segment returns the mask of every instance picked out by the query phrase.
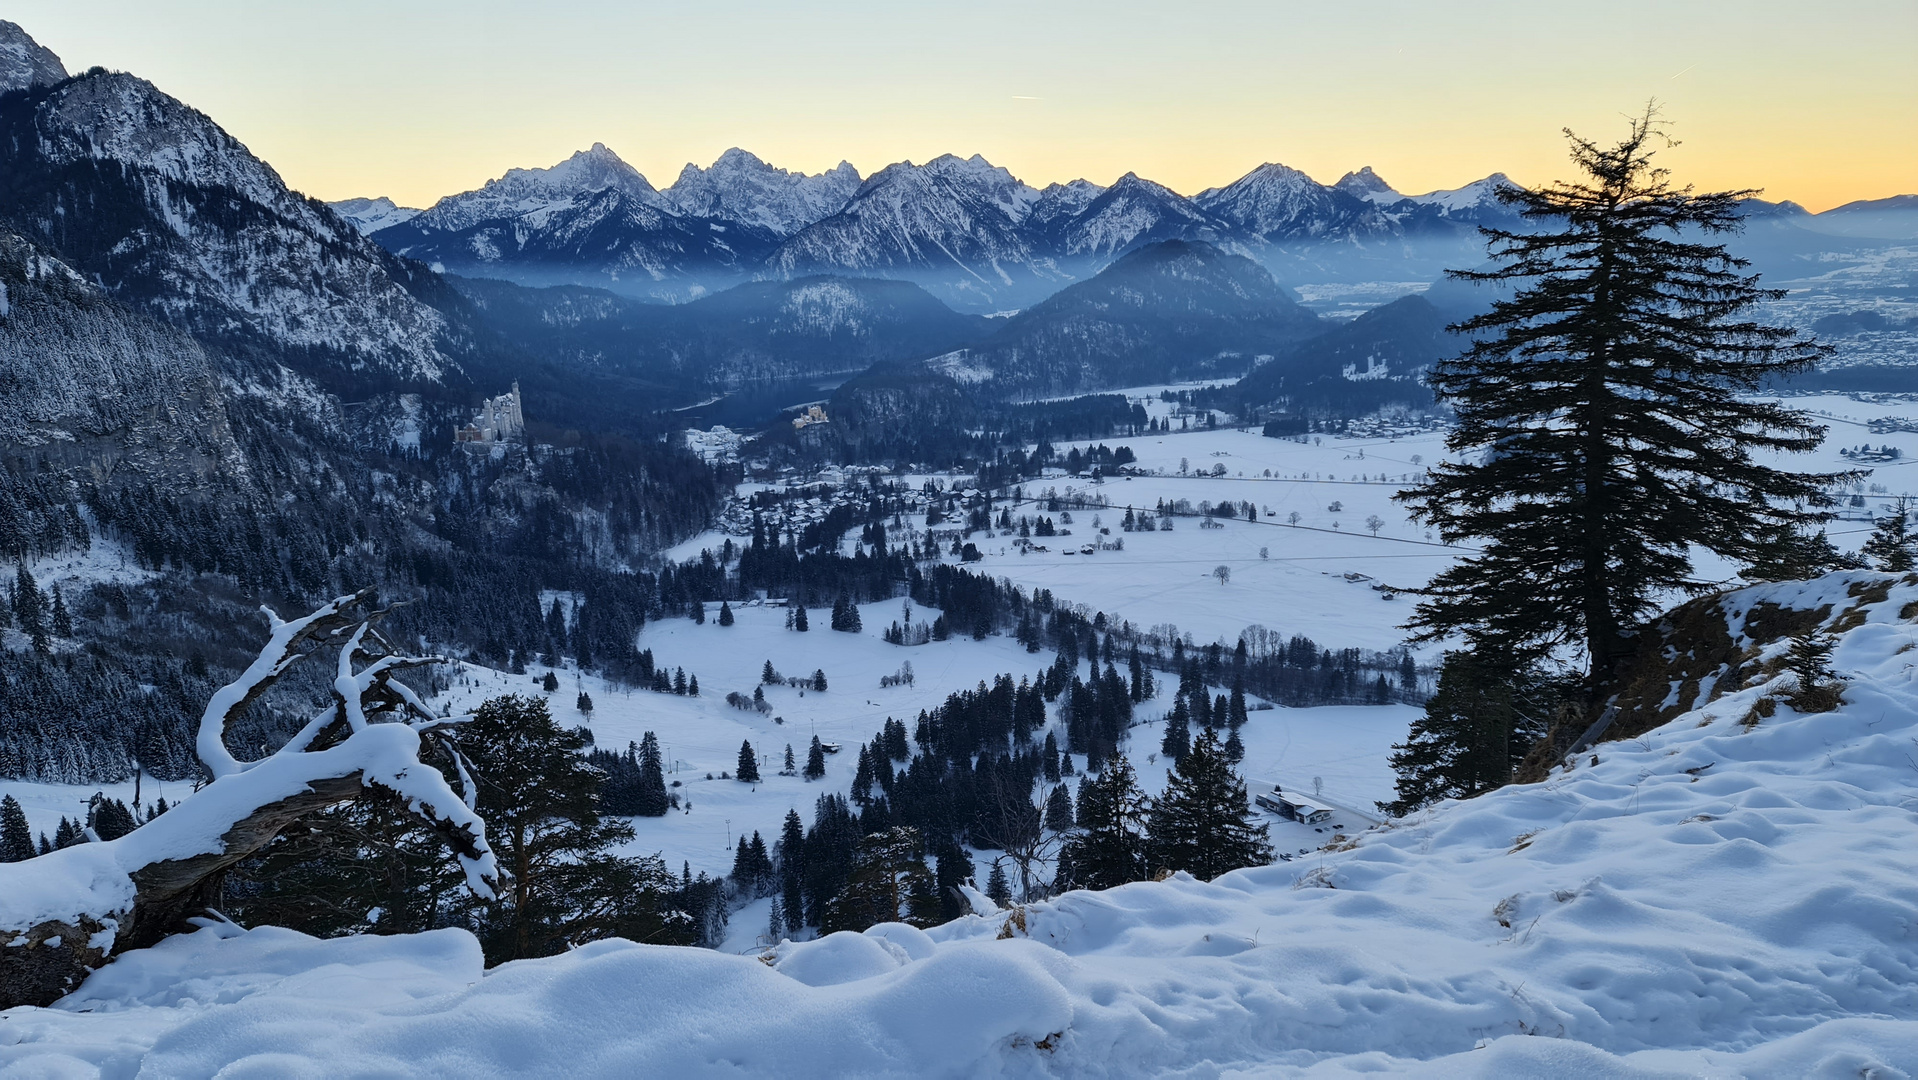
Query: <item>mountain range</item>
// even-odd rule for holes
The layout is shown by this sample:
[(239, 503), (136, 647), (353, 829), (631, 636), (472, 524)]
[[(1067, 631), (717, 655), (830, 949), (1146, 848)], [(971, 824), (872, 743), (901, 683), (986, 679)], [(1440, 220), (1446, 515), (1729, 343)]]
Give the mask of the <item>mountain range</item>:
[(1036, 189), (978, 155), (895, 163), (862, 180), (847, 162), (817, 176), (788, 172), (735, 147), (705, 170), (689, 163), (670, 187), (658, 189), (601, 143), (548, 169), (513, 169), (475, 190), (448, 196), (419, 212), (380, 199), (352, 199), (332, 204), (383, 247), (450, 272), (534, 284), (584, 284), (655, 300), (690, 299), (748, 278), (790, 278), (822, 274), (887, 277), (915, 282), (955, 308), (988, 312), (1030, 305), (1147, 243), (1194, 239), (1289, 270), (1362, 264), (1370, 258), (1405, 259), (1407, 247), (1436, 246), (1448, 257), (1459, 244), (1474, 244), (1477, 225), (1512, 220), (1495, 196), (1502, 174), (1454, 190), (1407, 198), (1367, 168), (1326, 186), (1285, 165), (1264, 164), (1234, 183), (1189, 197), (1129, 172), (1107, 187), (1083, 180)]

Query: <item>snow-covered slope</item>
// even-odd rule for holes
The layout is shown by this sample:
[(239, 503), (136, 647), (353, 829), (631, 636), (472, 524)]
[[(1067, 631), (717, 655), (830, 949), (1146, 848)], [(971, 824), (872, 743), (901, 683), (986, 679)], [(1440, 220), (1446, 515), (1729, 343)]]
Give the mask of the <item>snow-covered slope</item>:
[(673, 185), (662, 193), (680, 213), (697, 218), (715, 218), (752, 224), (782, 237), (837, 212), (860, 186), (861, 176), (850, 163), (843, 161), (834, 168), (815, 176), (774, 167), (747, 151), (733, 147), (724, 152), (710, 168), (702, 169), (688, 162)]
[(67, 77), (67, 72), (57, 55), (37, 43), (16, 23), (0, 19), (0, 93), (60, 82)]
[[(1908, 604), (1918, 603), (1918, 579), (1855, 573), (1744, 590), (1726, 599), (1734, 636), (1759, 602), (1808, 611), (1830, 603), (1828, 626), (1843, 626), (1833, 664), (1849, 683), (1838, 711), (1802, 716), (1785, 704), (1751, 727), (1740, 722), (1761, 697), (1781, 695), (1792, 676), (1762, 675), (1634, 740), (1604, 744), (1545, 781), (1439, 807), (1392, 827), (1338, 840), (1312, 858), (1229, 874), (1208, 885), (1186, 877), (1064, 896), (1011, 913), (988, 909), (928, 932), (892, 924), (779, 948), (763, 959), (611, 942), (483, 973), (477, 945), (462, 932), (320, 942), (281, 930), (210, 929), (123, 957), (53, 1009), (13, 1009), (0, 1027), (0, 1063), (38, 1076), (140, 1067), (152, 1075), (203, 1075), (225, 1069), (323, 1074), (904, 1076), (1413, 1075), (1454, 1077), (1907, 1076), (1918, 1057), (1918, 904), (1910, 752), (1918, 721)], [(1785, 646), (1749, 641), (1761, 662)]]

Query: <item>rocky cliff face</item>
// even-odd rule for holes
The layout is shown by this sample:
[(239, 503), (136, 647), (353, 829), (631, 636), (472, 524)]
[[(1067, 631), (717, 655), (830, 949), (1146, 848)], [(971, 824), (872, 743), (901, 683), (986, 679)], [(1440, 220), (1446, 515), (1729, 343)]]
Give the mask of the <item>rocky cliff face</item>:
[(459, 368), (448, 354), (451, 331), (444, 316), (413, 294), (415, 272), (366, 239), (327, 207), (289, 190), (279, 176), (209, 118), (132, 75), (99, 71), (52, 85), (37, 85), (0, 100), (0, 218), (121, 300), (236, 352), (290, 360), (319, 379), (344, 386), (442, 382)]
[(59, 82), (67, 78), (67, 71), (57, 55), (35, 42), (18, 24), (0, 19), (0, 94)]
[(0, 442), (14, 458), (35, 468), (71, 469), (92, 484), (109, 487), (136, 477), (173, 489), (197, 486), (218, 470), (231, 482), (243, 485), (248, 468), (233, 439), (226, 412), (220, 372), (198, 343), (180, 331), (121, 308), (70, 268), (13, 233), (0, 231)]

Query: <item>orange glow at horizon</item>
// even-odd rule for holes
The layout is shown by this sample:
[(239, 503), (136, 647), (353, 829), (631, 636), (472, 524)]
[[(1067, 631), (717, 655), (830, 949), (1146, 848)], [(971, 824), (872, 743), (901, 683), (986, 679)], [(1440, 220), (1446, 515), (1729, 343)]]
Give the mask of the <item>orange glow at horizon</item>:
[(1905, 0), (1812, 4), (1625, 1), (1569, 11), (1516, 2), (1381, 2), (1332, 10), (1321, 4), (972, 3), (961, 10), (875, 2), (513, 5), (492, 0), (263, 6), (224, 1), (16, 0), (5, 13), (77, 71), (98, 64), (134, 72), (213, 117), (302, 191), (325, 199), (380, 195), (419, 207), (515, 168), (549, 165), (599, 140), (664, 188), (688, 161), (703, 165), (737, 145), (778, 166), (816, 172), (847, 158), (866, 176), (891, 162), (977, 152), (1034, 186), (1081, 177), (1106, 184), (1129, 170), (1187, 194), (1230, 182), (1264, 161), (1283, 162), (1327, 183), (1366, 164), (1407, 195), (1458, 186), (1499, 170), (1530, 184), (1568, 175), (1560, 128), (1603, 139), (1623, 130), (1623, 116), (1657, 98), (1681, 143), (1659, 159), (1701, 190), (1754, 187), (1814, 209), (1918, 190), (1918, 6)]

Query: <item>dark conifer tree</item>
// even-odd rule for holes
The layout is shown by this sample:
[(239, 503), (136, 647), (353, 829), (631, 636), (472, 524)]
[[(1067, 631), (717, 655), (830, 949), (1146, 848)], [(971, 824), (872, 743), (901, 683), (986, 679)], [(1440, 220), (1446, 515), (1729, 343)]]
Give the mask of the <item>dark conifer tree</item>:
[(810, 681), (810, 688), (816, 692), (824, 692), (828, 689), (828, 685), (826, 677), (822, 669), (816, 669)]
[(45, 633), (45, 600), (33, 576), (22, 562), (17, 566), (13, 596), (13, 607), (21, 630), (31, 636)]
[(743, 740), (737, 759), (735, 777), (738, 781), (756, 784), (760, 782), (760, 775), (757, 763), (757, 756), (748, 740)]
[(655, 733), (647, 730), (643, 735), (638, 752), (638, 762), (640, 775), (636, 803), (638, 815), (653, 817), (664, 816), (672, 803), (663, 778), (663, 765), (661, 753)]
[(51, 627), (54, 636), (68, 640), (73, 636), (74, 630), (70, 615), (65, 604), (61, 588), (56, 584), (52, 591)]
[(735, 624), (736, 619), (728, 601), (723, 600), (717, 617), (717, 624), (722, 627), (729, 627)]
[(102, 840), (113, 840), (132, 832), (138, 824), (130, 810), (122, 800), (107, 798), (100, 794), (96, 794), (90, 806), (87, 824)]
[(1202, 731), (1190, 749), (1168, 776), (1166, 791), (1153, 805), (1149, 818), (1149, 846), (1151, 863), (1157, 868), (1185, 871), (1206, 881), (1230, 870), (1269, 863), (1273, 857), (1266, 824), (1253, 824), (1243, 779), (1235, 773), (1213, 731)]
[(544, 691), (549, 692), (556, 692), (559, 688), (558, 678), (554, 672), (548, 671), (543, 677), (541, 681), (541, 686)]
[(20, 803), (11, 795), (0, 796), (0, 862), (18, 862), (34, 857), (36, 853), (30, 827)]
[(1918, 537), (1911, 532), (1909, 518), (1911, 510), (1910, 500), (1900, 496), (1893, 504), (1891, 514), (1877, 522), (1871, 535), (1863, 546), (1861, 553), (1875, 570), (1896, 573), (1910, 572), (1914, 567), (1914, 549), (1918, 547)]
[(871, 800), (874, 781), (874, 774), (871, 750), (868, 746), (861, 745), (849, 796), (856, 803), (862, 806)]
[(995, 859), (988, 877), (985, 895), (995, 903), (1003, 907), (1011, 904), (1012, 896), (1007, 875), (1002, 860)]
[(63, 849), (79, 843), (87, 842), (87, 838), (81, 828), (63, 815), (54, 834), (54, 849)]
[(1761, 558), (1766, 543), (1818, 520), (1834, 477), (1772, 469), (1759, 456), (1815, 448), (1823, 431), (1803, 414), (1750, 394), (1771, 380), (1810, 368), (1824, 350), (1790, 331), (1753, 320), (1754, 308), (1784, 293), (1760, 288), (1744, 262), (1698, 237), (1737, 231), (1747, 190), (1694, 195), (1651, 164), (1660, 126), (1650, 110), (1615, 147), (1568, 135), (1581, 180), (1532, 189), (1504, 186), (1498, 196), (1528, 221), (1526, 230), (1485, 229), (1495, 268), (1452, 272), (1457, 279), (1513, 287), (1514, 294), (1453, 328), (1473, 341), (1463, 354), (1435, 366), (1430, 383), (1458, 415), (1447, 460), (1431, 468), (1426, 484), (1397, 496), (1448, 542), (1471, 541), (1481, 549), (1436, 576), (1410, 624), (1424, 641), (1459, 633), (1512, 655), (1537, 655), (1561, 642), (1583, 646), (1595, 681), (1603, 683), (1631, 649), (1629, 630), (1669, 591), (1702, 588), (1691, 575), (1692, 544), (1742, 562)]
[(1147, 877), (1145, 818), (1149, 800), (1137, 786), (1133, 768), (1123, 755), (1114, 756), (1101, 774), (1087, 779), (1080, 787), (1077, 818), (1082, 831), (1071, 836), (1062, 847), (1057, 875), (1061, 888), (1105, 889)]
[(1160, 751), (1163, 756), (1175, 761), (1184, 756), (1189, 749), (1191, 736), (1190, 731), (1189, 713), (1184, 697), (1176, 697), (1173, 708), (1166, 718)]
[(578, 694), (576, 698), (576, 710), (586, 715), (590, 716), (593, 711), (594, 707), (593, 701), (588, 693), (582, 690)]
[(1243, 761), (1245, 750), (1239, 728), (1235, 726), (1228, 729), (1228, 736), (1223, 746), (1223, 752), (1228, 763), (1236, 766)]
[(804, 774), (805, 779), (810, 781), (823, 778), (825, 771), (825, 757), (821, 740), (814, 735), (809, 748)]
[(786, 744), (781, 775), (792, 776), (797, 774), (795, 755), (791, 744)]
[(789, 811), (782, 825), (781, 838), (777, 844), (780, 864), (781, 898), (786, 914), (788, 932), (797, 932), (805, 925), (803, 910), (803, 886), (806, 866), (804, 825), (796, 809)]
[(1070, 794), (1064, 784), (1057, 784), (1052, 788), (1045, 805), (1043, 821), (1045, 828), (1054, 832), (1067, 832), (1075, 826), (1075, 814)]
[(793, 630), (800, 632), (809, 632), (809, 626), (807, 612), (805, 607), (802, 603), (793, 610)]
[(1397, 800), (1379, 805), (1386, 812), (1400, 817), (1441, 799), (1471, 797), (1507, 784), (1528, 750), (1545, 734), (1558, 702), (1558, 688), (1530, 666), (1514, 664), (1511, 658), (1461, 651), (1444, 654), (1436, 691), (1426, 704), (1424, 716), (1414, 722), (1405, 743), (1395, 745), (1389, 762), (1397, 775)]

